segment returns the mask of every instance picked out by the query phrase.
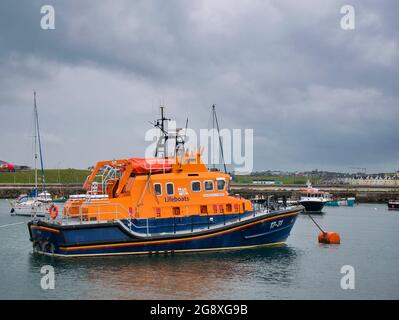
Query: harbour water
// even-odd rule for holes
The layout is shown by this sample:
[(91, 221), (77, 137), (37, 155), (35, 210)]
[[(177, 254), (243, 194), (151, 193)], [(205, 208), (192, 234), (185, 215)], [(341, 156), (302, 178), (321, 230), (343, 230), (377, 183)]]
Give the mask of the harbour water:
[[(361, 204), (354, 207), (326, 207), (323, 215), (314, 215), (315, 220), (328, 231), (340, 232), (342, 245), (322, 245), (317, 242), (318, 231), (307, 215), (300, 215), (285, 247), (243, 250), (239, 251), (174, 255), (77, 258), (64, 259), (40, 256), (33, 254), (26, 223), (29, 218), (10, 216), (7, 200), (0, 200), (0, 299), (399, 299), (399, 252), (398, 248), (399, 212), (388, 211), (386, 205), (374, 204)], [(41, 289), (41, 268), (46, 265), (54, 266), (55, 273), (55, 289)], [(341, 289), (341, 268), (345, 265), (351, 265), (355, 271), (355, 289)]]

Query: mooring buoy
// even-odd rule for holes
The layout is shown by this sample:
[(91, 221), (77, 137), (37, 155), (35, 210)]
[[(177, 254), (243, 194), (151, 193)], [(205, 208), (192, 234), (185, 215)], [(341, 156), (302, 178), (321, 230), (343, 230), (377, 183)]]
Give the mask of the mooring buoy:
[(309, 213), (309, 216), (313, 222), (321, 232), (319, 233), (318, 238), (319, 243), (330, 244), (340, 244), (341, 238), (340, 240), (340, 235), (336, 232), (325, 232), (313, 218)]
[(325, 232), (323, 231), (319, 233), (318, 239), (319, 243), (332, 244), (340, 244), (340, 235), (336, 232)]

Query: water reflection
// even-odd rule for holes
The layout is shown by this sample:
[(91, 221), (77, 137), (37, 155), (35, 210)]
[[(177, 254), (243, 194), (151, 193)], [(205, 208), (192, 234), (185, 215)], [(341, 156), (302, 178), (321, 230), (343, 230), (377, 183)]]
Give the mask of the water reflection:
[(141, 256), (128, 256), (73, 258), (64, 259), (41, 256), (35, 254), (31, 255), (31, 268), (37, 269), (46, 264), (51, 264), (55, 267), (59, 290), (65, 291), (62, 295), (68, 294), (72, 298), (75, 292), (80, 292), (80, 298), (95, 299), (195, 299), (218, 298), (235, 295), (242, 298), (249, 294), (239, 295), (240, 290), (249, 290), (259, 282), (266, 283), (270, 285), (288, 285), (296, 278), (296, 260), (299, 254), (296, 249), (285, 247), (242, 250), (238, 251), (188, 254)]

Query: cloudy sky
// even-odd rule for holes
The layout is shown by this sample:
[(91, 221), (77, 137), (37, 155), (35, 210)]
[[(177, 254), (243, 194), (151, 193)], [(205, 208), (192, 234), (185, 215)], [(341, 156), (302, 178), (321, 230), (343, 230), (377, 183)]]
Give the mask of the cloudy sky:
[[(187, 116), (193, 129), (209, 128), (210, 106), (216, 103), (221, 127), (254, 129), (254, 169), (308, 170), (316, 169), (351, 171), (350, 167), (366, 167), (368, 172), (399, 170), (399, 25), (397, 1), (313, 1), (221, 0), (141, 1), (1, 0), (0, 5), (0, 159), (20, 164), (32, 164), (32, 116), (33, 90), (37, 90), (39, 112), (46, 167), (86, 167), (99, 160), (143, 155), (147, 145), (144, 136), (161, 103), (167, 106), (167, 113), (183, 126)], [(347, 3), (355, 8), (355, 30), (342, 30), (340, 8)], [(40, 25), (42, 6), (47, 4), (55, 7), (55, 30), (43, 30)]]

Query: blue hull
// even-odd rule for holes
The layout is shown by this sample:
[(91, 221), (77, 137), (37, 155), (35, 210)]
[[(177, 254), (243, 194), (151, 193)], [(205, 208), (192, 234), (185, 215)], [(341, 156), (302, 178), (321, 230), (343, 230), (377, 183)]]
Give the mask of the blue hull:
[(323, 208), (325, 204), (325, 202), (307, 200), (303, 201), (300, 201), (300, 204), (305, 207), (305, 212), (311, 212), (315, 213), (317, 212), (321, 213)]
[[(173, 224), (174, 232), (165, 234), (153, 232), (165, 227), (151, 225), (151, 230), (146, 219), (147, 229), (136, 225), (136, 230), (131, 231), (123, 223), (117, 222), (74, 225), (59, 225), (41, 221), (32, 221), (28, 223), (28, 227), (35, 251), (39, 253), (66, 256), (108, 255), (166, 253), (247, 248), (262, 245), (273, 245), (280, 244), (286, 241), (301, 209), (297, 207), (293, 210), (284, 210), (271, 214), (252, 216), (247, 212), (247, 218), (225, 224), (217, 220), (221, 216), (210, 216), (210, 221), (217, 221), (211, 227), (208, 223), (201, 231), (196, 228), (192, 231), (186, 229), (193, 228), (193, 224), (180, 223), (180, 230)], [(149, 229), (152, 234), (147, 234)], [(154, 219), (158, 221), (163, 219)]]

